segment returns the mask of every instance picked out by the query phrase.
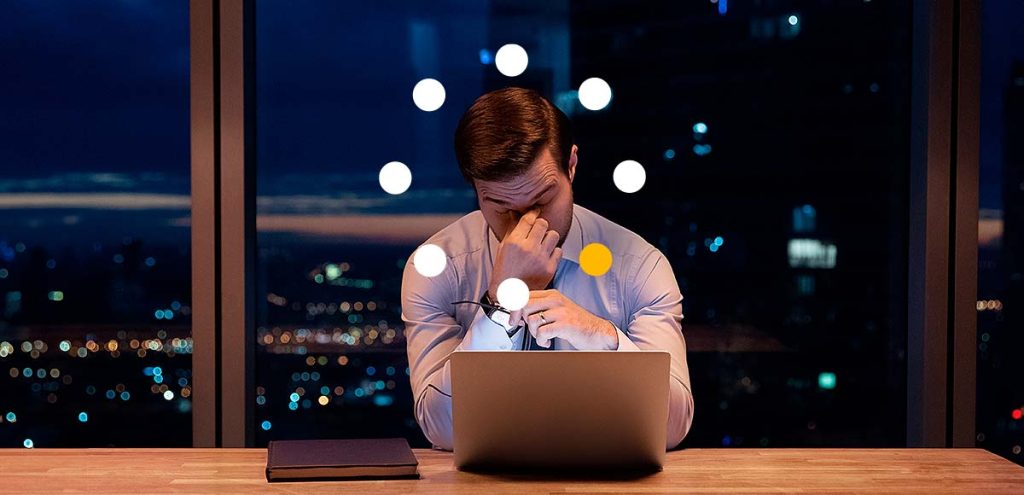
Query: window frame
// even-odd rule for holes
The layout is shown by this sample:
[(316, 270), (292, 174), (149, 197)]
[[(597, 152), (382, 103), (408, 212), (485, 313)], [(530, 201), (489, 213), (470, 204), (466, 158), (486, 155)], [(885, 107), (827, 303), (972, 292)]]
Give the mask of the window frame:
[[(980, 2), (976, 0), (912, 0), (909, 228), (907, 252), (907, 396), (906, 445), (913, 447), (973, 447), (975, 443), (977, 249), (980, 44)], [(193, 445), (197, 447), (251, 447), (255, 436), (253, 390), (253, 343), (255, 268), (255, 192), (254, 15), (253, 0), (190, 0), (193, 302)]]

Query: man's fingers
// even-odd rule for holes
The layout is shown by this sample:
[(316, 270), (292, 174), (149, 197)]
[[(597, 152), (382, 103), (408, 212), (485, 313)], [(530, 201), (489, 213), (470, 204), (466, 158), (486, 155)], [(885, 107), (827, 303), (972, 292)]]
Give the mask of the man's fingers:
[(549, 298), (560, 295), (560, 292), (556, 289), (545, 289), (543, 290), (531, 290), (529, 293), (530, 298), (539, 298), (537, 299), (545, 298)]
[[(562, 326), (560, 321), (564, 316), (563, 308), (551, 298), (541, 300), (551, 302), (549, 306), (531, 313), (526, 316), (527, 326), (528, 329), (540, 346), (547, 348), (550, 346), (550, 340), (555, 337), (559, 337), (559, 332)], [(554, 291), (536, 291), (539, 292), (556, 292)]]
[(530, 333), (539, 346), (546, 348), (550, 346), (550, 339), (541, 336), (541, 324), (540, 326), (541, 319), (539, 314), (528, 316), (528, 325), (527, 327)]
[(522, 310), (518, 310), (514, 311), (510, 311), (509, 324), (513, 326), (513, 327), (518, 326), (522, 324), (521, 320), (523, 316)]
[(549, 224), (547, 220), (543, 218), (536, 218), (526, 238), (531, 241), (537, 244), (541, 244), (544, 237), (549, 231)]
[(536, 312), (551, 309), (559, 305), (558, 300), (554, 298), (559, 294), (557, 290), (534, 290), (529, 292), (529, 299), (526, 305), (522, 308), (518, 310), (510, 311), (509, 324), (514, 325), (526, 324), (528, 316)]
[(539, 328), (545, 323), (540, 316), (540, 312), (535, 314), (531, 314), (526, 318), (528, 331), (536, 338)]
[(526, 305), (519, 311), (524, 315), (531, 315), (540, 311), (553, 309), (559, 302), (550, 294), (557, 291), (551, 290), (530, 291), (530, 298)]
[(561, 259), (563, 255), (563, 251), (561, 247), (556, 247), (552, 252), (550, 257), (548, 261), (548, 270), (553, 273), (555, 272)]
[(549, 322), (546, 324), (541, 324), (535, 331), (531, 332), (539, 346), (546, 348), (551, 347), (551, 340), (554, 338), (559, 337), (561, 326), (558, 322)]
[(560, 236), (556, 231), (552, 230), (548, 230), (545, 234), (541, 243), (544, 253), (551, 254), (557, 246)]
[(536, 210), (531, 210), (522, 216), (517, 224), (513, 229), (509, 236), (519, 238), (526, 238), (538, 217), (540, 211)]

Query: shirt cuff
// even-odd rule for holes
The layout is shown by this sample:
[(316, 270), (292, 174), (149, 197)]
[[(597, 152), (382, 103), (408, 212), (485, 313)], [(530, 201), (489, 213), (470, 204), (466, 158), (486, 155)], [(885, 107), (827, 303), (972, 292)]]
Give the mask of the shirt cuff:
[(513, 342), (504, 328), (491, 320), (486, 316), (482, 308), (477, 311), (476, 315), (459, 347), (464, 350), (511, 350), (513, 347)]
[(632, 341), (628, 337), (625, 333), (621, 331), (618, 327), (613, 324), (615, 328), (617, 336), (617, 348), (614, 350), (623, 351), (635, 351), (640, 350), (638, 346)]

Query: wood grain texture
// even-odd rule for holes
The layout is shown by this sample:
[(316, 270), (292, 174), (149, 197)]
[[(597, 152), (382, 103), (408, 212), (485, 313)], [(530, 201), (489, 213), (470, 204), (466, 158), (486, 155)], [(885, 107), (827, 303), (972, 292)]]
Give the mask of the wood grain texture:
[(663, 472), (643, 476), (623, 477), (487, 474), (460, 472), (454, 469), (450, 452), (415, 450), (420, 466), (421, 480), (373, 481), (347, 481), (328, 483), (266, 483), (264, 476), (266, 449), (0, 449), (0, 493), (7, 495), (76, 493), (133, 495), (183, 493), (204, 494), (233, 494), (442, 493), (461, 494), (532, 493), (925, 493), (1024, 493), (1024, 468), (980, 449), (693, 449), (670, 452)]

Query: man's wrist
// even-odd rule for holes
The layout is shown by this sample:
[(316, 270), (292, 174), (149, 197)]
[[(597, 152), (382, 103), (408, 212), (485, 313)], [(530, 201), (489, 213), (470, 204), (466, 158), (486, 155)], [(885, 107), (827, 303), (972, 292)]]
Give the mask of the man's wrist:
[(514, 329), (518, 328), (518, 325), (512, 325), (510, 320), (511, 312), (498, 304), (485, 292), (480, 301), (484, 315), (489, 319), (503, 328), (510, 336), (514, 335)]

